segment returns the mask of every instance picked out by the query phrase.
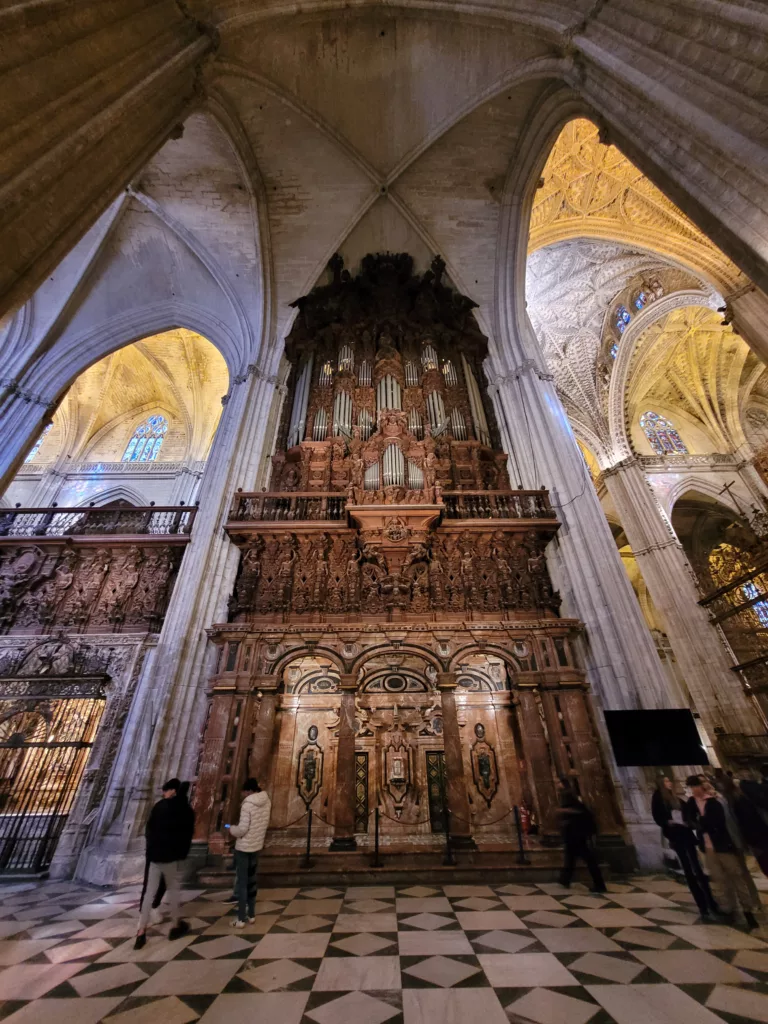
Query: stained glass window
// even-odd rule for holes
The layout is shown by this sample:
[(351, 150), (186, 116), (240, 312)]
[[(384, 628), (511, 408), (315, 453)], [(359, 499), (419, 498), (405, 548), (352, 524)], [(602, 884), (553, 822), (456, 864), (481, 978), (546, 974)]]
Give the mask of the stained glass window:
[(618, 352), (618, 344), (614, 342), (611, 346), (610, 350), (611, 358), (616, 359)]
[(122, 460), (124, 462), (147, 462), (156, 460), (162, 446), (168, 427), (166, 419), (161, 415), (156, 415), (150, 417), (137, 427), (125, 450)]
[[(762, 627), (768, 627), (768, 601), (761, 600), (752, 605), (752, 610), (756, 615)], [(743, 594), (749, 600), (753, 600), (761, 596), (761, 592), (755, 584), (751, 581), (744, 584), (741, 588)]]
[(52, 427), (52, 423), (49, 423), (44, 429), (25, 459), (25, 463), (29, 463), (33, 461), (37, 455), (42, 445), (45, 438)]
[(637, 309), (640, 310), (646, 305), (648, 301), (648, 297), (645, 291), (641, 290), (634, 299), (634, 304)]
[(688, 450), (674, 426), (667, 419), (652, 411), (647, 411), (640, 418), (640, 425), (653, 449), (658, 455), (675, 454), (688, 454)]
[(631, 319), (631, 315), (624, 305), (619, 305), (615, 312), (615, 325), (619, 333), (623, 333), (625, 330)]

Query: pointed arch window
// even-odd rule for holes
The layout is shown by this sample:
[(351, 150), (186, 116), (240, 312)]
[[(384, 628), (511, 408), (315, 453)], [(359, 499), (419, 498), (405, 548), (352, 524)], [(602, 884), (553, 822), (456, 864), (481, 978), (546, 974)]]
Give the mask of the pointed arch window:
[(136, 428), (126, 448), (122, 458), (122, 462), (149, 462), (156, 461), (168, 429), (168, 422), (161, 414), (149, 417)]
[(640, 425), (644, 432), (655, 453), (660, 455), (675, 454), (688, 454), (688, 450), (672, 423), (657, 413), (649, 410), (640, 417)]
[(37, 455), (43, 443), (45, 438), (53, 426), (50, 422), (44, 429), (43, 431), (24, 460), (25, 464), (32, 462)]

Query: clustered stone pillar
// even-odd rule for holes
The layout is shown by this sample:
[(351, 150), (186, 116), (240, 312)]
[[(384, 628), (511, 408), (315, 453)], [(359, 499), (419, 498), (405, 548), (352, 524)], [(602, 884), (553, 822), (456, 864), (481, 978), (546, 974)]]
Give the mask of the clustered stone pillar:
[(355, 674), (342, 674), (340, 678), (341, 699), (336, 772), (336, 794), (334, 804), (334, 835), (330, 848), (334, 851), (350, 851), (356, 848), (354, 829), (355, 819), (355, 696), (357, 681)]
[(733, 294), (726, 297), (726, 318), (736, 331), (764, 363), (768, 363), (768, 295), (755, 285), (750, 283)]
[(254, 681), (254, 688), (261, 693), (248, 768), (249, 776), (256, 778), (264, 789), (268, 782), (271, 764), (278, 702), (277, 688), (280, 680), (274, 676), (258, 676)]
[(455, 673), (438, 673), (438, 688), (441, 694), (446, 786), (446, 800), (449, 813), (449, 828), (451, 843), (458, 848), (474, 848), (475, 844), (472, 835), (468, 796), (464, 771), (464, 765), (455, 696), (456, 682)]
[(711, 740), (716, 743), (718, 734), (745, 735), (763, 734), (764, 730), (755, 709), (732, 668), (732, 662), (719, 636), (701, 607), (692, 569), (672, 527), (656, 498), (642, 468), (635, 458), (630, 458), (603, 472), (603, 477), (651, 597), (663, 620), (668, 637), (698, 713)]

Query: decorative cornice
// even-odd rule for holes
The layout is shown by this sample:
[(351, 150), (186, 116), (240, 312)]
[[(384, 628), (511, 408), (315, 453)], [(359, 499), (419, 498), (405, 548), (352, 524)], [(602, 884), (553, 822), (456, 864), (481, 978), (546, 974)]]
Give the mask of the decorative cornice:
[(533, 374), (541, 380), (551, 382), (555, 381), (554, 375), (542, 369), (534, 359), (526, 359), (508, 373), (498, 375), (493, 379), (492, 384), (497, 388), (505, 387), (527, 375)]
[(28, 403), (41, 406), (47, 411), (53, 412), (56, 408), (55, 401), (41, 394), (28, 391), (20, 387), (18, 382), (15, 378), (3, 377), (0, 380), (0, 387), (6, 388), (6, 394), (16, 396)]
[(223, 406), (227, 404), (232, 395), (232, 388), (247, 382), (251, 378), (264, 381), (272, 385), (277, 389), (286, 385), (280, 385), (280, 378), (275, 374), (267, 374), (253, 363), (247, 366), (245, 371), (233, 377), (230, 390), (221, 400)]

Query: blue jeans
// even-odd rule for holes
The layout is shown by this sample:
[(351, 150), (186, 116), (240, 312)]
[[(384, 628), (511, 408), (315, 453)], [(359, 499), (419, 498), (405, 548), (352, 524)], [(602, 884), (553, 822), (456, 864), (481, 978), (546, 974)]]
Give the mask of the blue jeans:
[(236, 876), (235, 883), (235, 892), (238, 898), (238, 920), (245, 921), (255, 915), (255, 903), (257, 891), (256, 876), (260, 851), (250, 852), (234, 850)]

